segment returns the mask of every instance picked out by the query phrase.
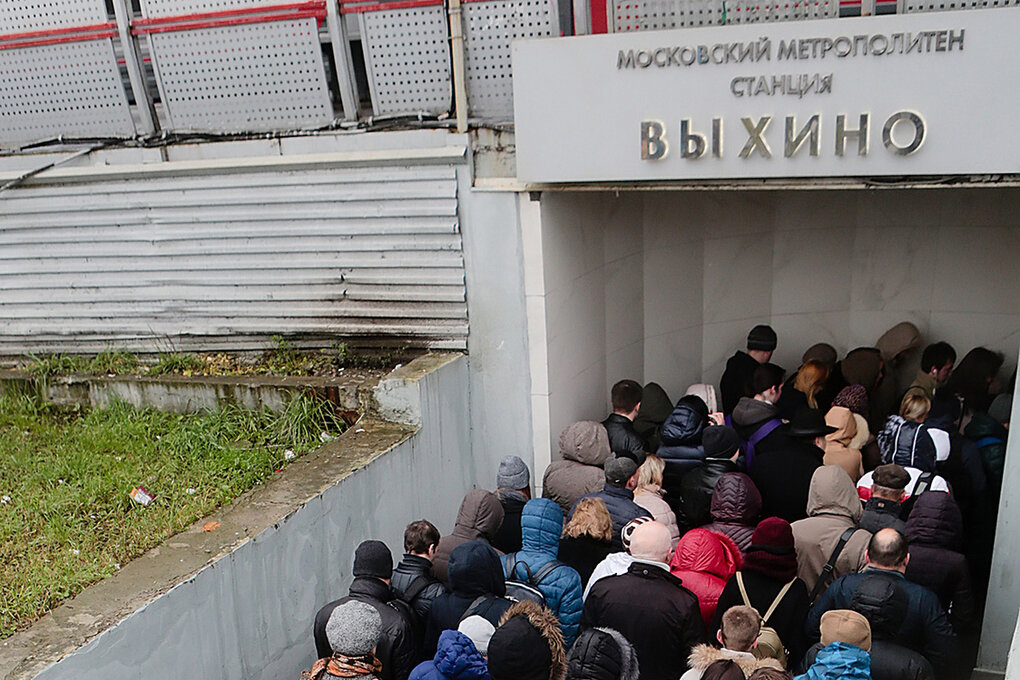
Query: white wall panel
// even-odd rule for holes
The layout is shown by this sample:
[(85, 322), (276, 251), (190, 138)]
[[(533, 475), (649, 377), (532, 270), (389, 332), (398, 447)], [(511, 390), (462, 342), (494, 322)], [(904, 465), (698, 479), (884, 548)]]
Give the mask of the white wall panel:
[(52, 351), (97, 351), (113, 346), (141, 350), (258, 348), (273, 334), (290, 334), (321, 343), (342, 340), (454, 348), (466, 347), (467, 314), (455, 168), (446, 164), (406, 167), (346, 168), (89, 181), (23, 187), (0, 194), (0, 355)]

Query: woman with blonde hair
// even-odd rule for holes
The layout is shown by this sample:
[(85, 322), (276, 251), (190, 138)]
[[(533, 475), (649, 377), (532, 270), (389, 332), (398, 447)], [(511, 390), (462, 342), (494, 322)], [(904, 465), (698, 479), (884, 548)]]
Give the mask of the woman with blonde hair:
[(829, 365), (814, 359), (804, 362), (790, 383), (784, 389), (776, 405), (779, 409), (781, 417), (788, 420), (792, 419), (797, 412), (804, 408), (818, 409), (818, 395), (824, 388), (829, 375)]
[(612, 552), (612, 520), (604, 501), (600, 498), (584, 497), (578, 501), (577, 506), (570, 520), (564, 528), (559, 546), (558, 559), (576, 570), (581, 577), (582, 587), (586, 587), (594, 568)]
[(903, 398), (900, 405), (899, 415), (905, 420), (918, 423), (922, 423), (926, 420), (931, 407), (931, 401), (924, 395), (916, 393), (907, 393)]
[(662, 483), (665, 466), (663, 459), (655, 455), (648, 455), (642, 465), (638, 468), (634, 493), (634, 502), (649, 512), (655, 520), (667, 526), (670, 532), (672, 547), (675, 548), (680, 537), (680, 532), (675, 514), (663, 497)]

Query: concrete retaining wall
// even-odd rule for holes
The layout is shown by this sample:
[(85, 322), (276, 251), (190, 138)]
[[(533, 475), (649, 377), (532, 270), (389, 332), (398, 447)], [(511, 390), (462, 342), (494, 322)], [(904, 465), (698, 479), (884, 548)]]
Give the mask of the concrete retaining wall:
[(38, 674), (45, 680), (79, 679), (134, 680), (139, 674), (223, 680), (273, 680), (296, 677), (313, 662), (312, 620), (319, 606), (346, 593), (350, 582), (353, 551), (359, 542), (371, 537), (384, 540), (399, 559), (404, 528), (409, 521), (426, 516), (446, 534), (452, 526), (460, 499), (472, 483), (470, 467), (463, 463), (470, 455), (467, 358), (458, 355), (425, 375), (403, 374), (403, 380), (418, 379), (421, 427), (417, 432), (359, 470), (314, 495), (286, 517), (104, 632), (84, 647)]

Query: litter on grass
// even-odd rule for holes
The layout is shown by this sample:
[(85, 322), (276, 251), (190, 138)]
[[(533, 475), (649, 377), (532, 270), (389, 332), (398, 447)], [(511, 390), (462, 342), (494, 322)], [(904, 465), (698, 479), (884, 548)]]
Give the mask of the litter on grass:
[(131, 499), (143, 506), (148, 506), (155, 497), (147, 491), (144, 486), (139, 486), (132, 489), (129, 495), (130, 495)]

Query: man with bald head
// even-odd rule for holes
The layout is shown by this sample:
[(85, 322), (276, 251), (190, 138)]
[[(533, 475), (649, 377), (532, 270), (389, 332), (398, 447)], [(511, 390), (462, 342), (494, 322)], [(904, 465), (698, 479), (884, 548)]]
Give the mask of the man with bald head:
[(936, 594), (927, 588), (907, 580), (904, 575), (910, 557), (906, 538), (897, 529), (885, 528), (875, 533), (870, 540), (866, 553), (867, 565), (863, 572), (840, 577), (823, 593), (809, 613), (807, 624), (807, 635), (817, 641), (820, 636), (820, 619), (826, 611), (850, 608), (856, 589), (867, 574), (888, 579), (897, 587), (906, 591), (909, 602), (907, 615), (898, 632), (890, 641), (917, 651), (924, 655), (935, 669), (948, 669), (947, 662), (953, 658), (955, 639), (954, 633)]
[(629, 548), (634, 561), (626, 573), (601, 579), (591, 589), (585, 602), (581, 622), (582, 628), (603, 627), (617, 630), (632, 643), (637, 653), (642, 680), (674, 680), (685, 671), (684, 666), (693, 647), (704, 640), (705, 632), (697, 597), (682, 585), (681, 580), (670, 573), (668, 564), (672, 550), (669, 529), (661, 522), (651, 521), (636, 527)]

